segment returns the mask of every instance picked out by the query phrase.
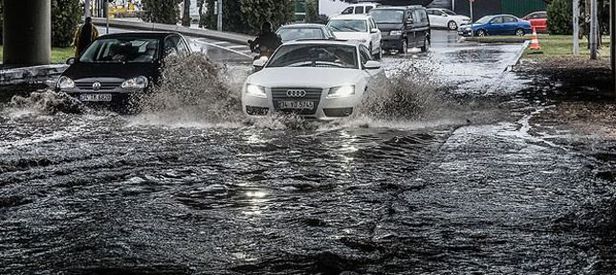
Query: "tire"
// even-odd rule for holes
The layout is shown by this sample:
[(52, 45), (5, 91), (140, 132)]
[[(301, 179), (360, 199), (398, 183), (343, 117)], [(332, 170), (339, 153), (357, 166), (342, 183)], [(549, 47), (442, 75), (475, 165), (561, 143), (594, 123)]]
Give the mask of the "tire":
[(477, 36), (482, 37), (488, 36), (487, 35), (487, 34), (485, 30), (480, 29), (480, 30), (477, 31)]
[(423, 46), (420, 48), (421, 52), (425, 52), (424, 53), (428, 51), (429, 50), (430, 42), (428, 37), (425, 37), (424, 39)]
[(449, 30), (453, 31), (458, 29), (458, 26), (456, 22), (454, 21), (449, 21), (447, 25)]
[(525, 31), (522, 29), (517, 29), (515, 33), (516, 36), (523, 36), (525, 35)]
[(399, 53), (400, 54), (404, 54), (408, 53), (408, 40), (407, 38), (403, 38), (401, 44), (402, 42), (402, 45), (400, 49), (398, 49)]

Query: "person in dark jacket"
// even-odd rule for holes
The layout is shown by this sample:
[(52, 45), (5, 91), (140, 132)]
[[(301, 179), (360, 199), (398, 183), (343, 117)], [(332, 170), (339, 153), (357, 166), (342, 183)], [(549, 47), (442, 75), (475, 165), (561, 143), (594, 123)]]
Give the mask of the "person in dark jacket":
[(250, 46), (251, 50), (255, 51), (255, 49), (258, 45), (260, 51), (260, 55), (270, 57), (277, 48), (282, 45), (282, 41), (280, 37), (272, 31), (272, 25), (268, 22), (266, 22), (262, 25), (260, 34), (256, 38), (255, 40), (250, 42)]
[(81, 56), (86, 49), (89, 44), (99, 36), (99, 33), (95, 26), (92, 23), (92, 18), (88, 16), (85, 20), (85, 24), (78, 29), (75, 34), (74, 43), (75, 48), (76, 46), (75, 56), (77, 57)]

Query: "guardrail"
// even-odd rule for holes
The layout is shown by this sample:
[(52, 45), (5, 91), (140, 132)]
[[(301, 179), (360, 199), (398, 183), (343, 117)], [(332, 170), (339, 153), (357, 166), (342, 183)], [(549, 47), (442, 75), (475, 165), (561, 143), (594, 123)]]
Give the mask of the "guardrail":
[[(152, 23), (133, 21), (126, 20), (110, 19), (109, 22), (109, 26), (115, 28), (139, 30), (150, 31), (166, 31), (177, 32), (187, 36), (208, 38), (210, 39), (229, 42), (237, 44), (246, 44), (248, 40), (254, 38), (247, 35), (234, 33), (214, 31), (215, 30), (199, 29), (190, 28), (178, 25), (172, 25), (156, 23)], [(93, 18), (92, 23), (100, 27), (106, 25), (106, 19), (102, 18)]]

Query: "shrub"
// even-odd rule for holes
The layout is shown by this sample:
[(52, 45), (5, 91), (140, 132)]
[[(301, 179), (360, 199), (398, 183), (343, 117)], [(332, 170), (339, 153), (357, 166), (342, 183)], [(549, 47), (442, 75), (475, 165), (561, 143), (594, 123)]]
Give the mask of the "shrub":
[(262, 24), (267, 21), (271, 23), (274, 28), (292, 21), (294, 14), (294, 9), (293, 0), (264, 0), (260, 1), (248, 0), (241, 0), (241, 9), (247, 23), (252, 33), (257, 33), (261, 27)]
[(67, 47), (71, 45), (73, 41), (75, 32), (79, 25), (79, 24), (83, 10), (78, 0), (51, 0), (52, 26), (52, 45), (55, 47)]
[(177, 24), (179, 17), (178, 0), (142, 0), (143, 8), (142, 18), (144, 21), (151, 22), (167, 24)]
[(553, 0), (547, 7), (549, 27), (549, 32), (552, 34), (572, 34), (572, 5), (571, 0)]

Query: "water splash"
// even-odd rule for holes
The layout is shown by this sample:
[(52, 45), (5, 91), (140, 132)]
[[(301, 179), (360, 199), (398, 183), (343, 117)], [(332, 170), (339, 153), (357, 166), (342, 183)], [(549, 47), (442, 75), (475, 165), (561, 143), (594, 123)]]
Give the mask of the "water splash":
[(86, 112), (87, 108), (80, 102), (67, 94), (62, 92), (59, 93), (49, 90), (33, 92), (28, 97), (14, 96), (8, 104), (3, 108), (3, 112), (10, 117), (18, 117), (26, 115), (54, 115), (59, 113), (74, 114), (82, 114)]

